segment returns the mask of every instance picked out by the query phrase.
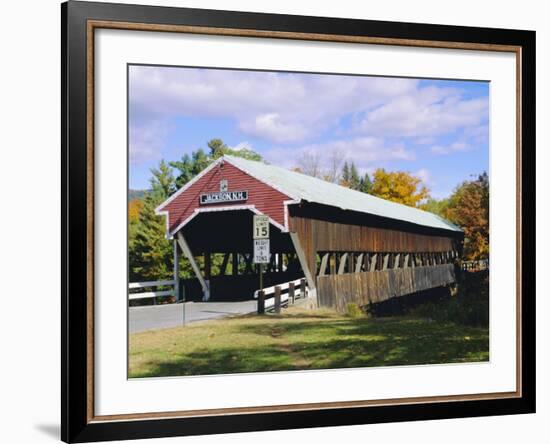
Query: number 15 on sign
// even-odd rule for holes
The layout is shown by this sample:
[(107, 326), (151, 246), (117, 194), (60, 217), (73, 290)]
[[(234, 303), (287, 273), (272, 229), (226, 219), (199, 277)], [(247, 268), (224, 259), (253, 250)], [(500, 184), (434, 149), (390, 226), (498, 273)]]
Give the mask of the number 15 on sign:
[(269, 217), (262, 215), (254, 215), (253, 220), (253, 239), (269, 239)]

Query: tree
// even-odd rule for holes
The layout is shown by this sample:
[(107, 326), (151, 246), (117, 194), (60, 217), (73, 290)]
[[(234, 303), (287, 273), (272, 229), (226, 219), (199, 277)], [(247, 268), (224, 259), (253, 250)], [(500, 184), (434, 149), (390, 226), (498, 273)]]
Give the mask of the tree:
[(226, 144), (220, 139), (211, 139), (211, 140), (207, 142), (207, 145), (210, 150), (210, 156), (212, 160), (215, 160), (220, 157), (224, 155), (224, 154), (228, 148)]
[(449, 207), (450, 201), (448, 198), (439, 200), (433, 198), (429, 198), (425, 203), (420, 206), (421, 210), (427, 211), (442, 217), (445, 218), (447, 217), (447, 211)]
[(489, 178), (485, 171), (474, 180), (464, 182), (456, 188), (454, 192), (449, 199), (449, 205), (445, 212), (445, 217), (462, 228), (465, 236), (464, 245), (464, 257), (468, 260), (474, 260), (485, 259), (489, 257)]
[(179, 172), (175, 183), (177, 188), (179, 189), (204, 169), (211, 163), (211, 158), (201, 149), (196, 150), (190, 154), (192, 155), (184, 154), (181, 159), (182, 160), (170, 162), (170, 166), (178, 170)]
[(361, 190), (362, 182), (355, 164), (352, 160), (350, 165), (346, 160), (343, 166), (341, 175), (340, 184), (341, 185), (354, 190)]
[(349, 187), (351, 176), (350, 169), (347, 161), (345, 161), (343, 166), (342, 168), (342, 172), (341, 176), (340, 185), (347, 187)]
[(215, 160), (225, 155), (230, 155), (245, 158), (251, 160), (261, 161), (262, 159), (261, 155), (252, 150), (248, 147), (244, 147), (236, 149), (228, 147), (221, 139), (212, 139), (206, 143), (210, 150), (210, 160)]
[(163, 160), (160, 161), (158, 169), (150, 169), (153, 176), (150, 180), (151, 188), (149, 194), (162, 201), (171, 195), (176, 190), (172, 167)]
[(356, 190), (360, 190), (361, 186), (361, 180), (358, 171), (354, 162), (351, 163), (350, 171), (350, 175), (349, 184), (350, 188)]
[(151, 190), (145, 195), (137, 223), (129, 233), (129, 242), (130, 280), (157, 280), (170, 278), (172, 274), (173, 264), (172, 265), (173, 255), (171, 243), (165, 237), (165, 224), (164, 217), (155, 214), (155, 208), (175, 191), (175, 180), (170, 167), (163, 159), (157, 169), (151, 169), (152, 176), (150, 180)]
[(360, 186), (359, 190), (365, 193), (370, 194), (372, 189), (372, 182), (368, 173), (365, 173), (365, 175), (361, 180)]
[(133, 250), (133, 243), (135, 239), (140, 216), (141, 212), (143, 208), (144, 201), (140, 198), (135, 198), (130, 200), (128, 204), (128, 232), (129, 246), (129, 250)]
[(258, 161), (262, 161), (263, 159), (261, 155), (250, 148), (246, 146), (237, 149), (226, 147), (224, 151), (224, 155), (229, 155), (244, 158), (250, 160)]
[(176, 188), (180, 188), (203, 170), (215, 160), (224, 155), (230, 155), (245, 158), (251, 160), (262, 161), (261, 155), (247, 147), (239, 149), (234, 149), (230, 148), (220, 139), (212, 139), (206, 143), (210, 151), (208, 154), (200, 148), (190, 154), (184, 154), (180, 160), (170, 162), (170, 166), (176, 169), (179, 173), (176, 179)]
[(323, 178), (327, 181), (333, 183), (338, 183), (340, 179), (341, 175), (341, 168), (342, 162), (344, 157), (341, 151), (337, 149), (332, 149), (329, 159), (329, 164), (328, 168), (325, 173)]
[(374, 174), (374, 178), (371, 189), (370, 194), (381, 198), (413, 207), (417, 207), (421, 204), (423, 200), (429, 197), (429, 191), (425, 186), (421, 186), (421, 179), (403, 171), (387, 172), (383, 169), (377, 169)]
[(341, 175), (341, 165), (343, 160), (343, 156), (340, 150), (335, 149), (330, 152), (328, 162), (324, 162), (321, 155), (317, 152), (312, 150), (303, 152), (297, 160), (297, 165), (290, 170), (297, 172), (325, 180), (325, 181), (333, 183), (339, 183)]
[(313, 177), (322, 178), (323, 174), (322, 174), (320, 157), (318, 153), (312, 151), (310, 152), (304, 152), (298, 160), (298, 167), (302, 173)]
[(134, 223), (138, 221), (141, 210), (143, 207), (143, 200), (139, 198), (136, 198), (131, 200), (128, 204), (128, 218), (130, 223)]

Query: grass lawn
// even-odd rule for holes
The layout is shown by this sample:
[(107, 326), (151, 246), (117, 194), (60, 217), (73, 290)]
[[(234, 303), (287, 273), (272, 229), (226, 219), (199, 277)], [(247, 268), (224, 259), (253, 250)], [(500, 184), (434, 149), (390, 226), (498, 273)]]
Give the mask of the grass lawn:
[(488, 328), (468, 327), (450, 322), (408, 317), (368, 318), (364, 317), (352, 318), (327, 310), (308, 311), (292, 307), (279, 316), (269, 315), (259, 316), (253, 315), (200, 323), (182, 327), (131, 334), (129, 342), (129, 377), (149, 377), (315, 369), (488, 361), (489, 357), (489, 339)]

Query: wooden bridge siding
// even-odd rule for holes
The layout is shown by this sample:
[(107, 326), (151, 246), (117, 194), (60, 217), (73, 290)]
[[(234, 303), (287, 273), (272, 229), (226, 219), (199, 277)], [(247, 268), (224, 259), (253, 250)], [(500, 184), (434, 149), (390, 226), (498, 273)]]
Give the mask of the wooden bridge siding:
[(416, 292), (450, 284), (455, 282), (454, 264), (444, 264), (435, 266), (410, 268), (380, 271), (354, 273), (338, 275), (317, 276), (317, 292), (319, 305), (333, 308), (340, 312), (345, 312), (348, 303), (354, 303), (361, 306), (384, 301), (397, 296), (402, 296)]
[(312, 273), (316, 275), (316, 254), (320, 251), (362, 252), (383, 253), (445, 252), (458, 249), (457, 240), (448, 237), (427, 235), (410, 232), (332, 222), (295, 216), (289, 216), (288, 221), (290, 231), (298, 234), (303, 249), (308, 259), (308, 264)]
[(444, 252), (453, 250), (453, 239), (448, 237), (426, 235), (409, 232), (363, 226), (343, 224), (299, 217), (289, 217), (290, 231), (299, 233), (301, 239), (307, 240), (315, 246), (317, 251), (344, 251), (397, 253), (402, 252)]

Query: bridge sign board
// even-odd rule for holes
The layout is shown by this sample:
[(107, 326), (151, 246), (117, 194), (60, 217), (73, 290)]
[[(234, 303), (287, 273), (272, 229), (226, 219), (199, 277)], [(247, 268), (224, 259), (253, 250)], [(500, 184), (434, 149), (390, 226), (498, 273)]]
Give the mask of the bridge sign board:
[(248, 200), (248, 191), (222, 191), (218, 192), (205, 193), (200, 194), (200, 204), (203, 205), (216, 204), (220, 203), (244, 201)]
[(269, 239), (254, 239), (254, 249), (253, 262), (257, 264), (262, 264), (270, 262), (270, 244)]

